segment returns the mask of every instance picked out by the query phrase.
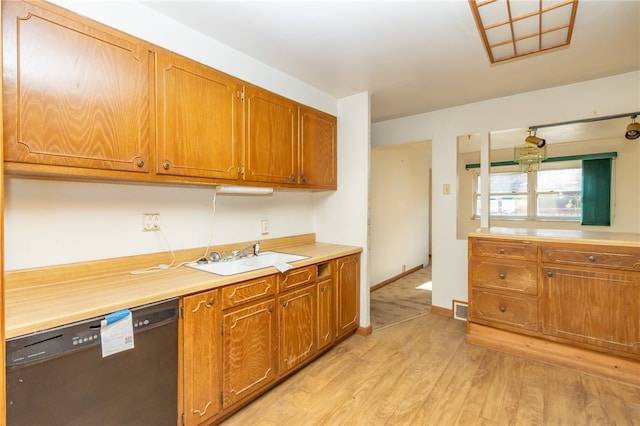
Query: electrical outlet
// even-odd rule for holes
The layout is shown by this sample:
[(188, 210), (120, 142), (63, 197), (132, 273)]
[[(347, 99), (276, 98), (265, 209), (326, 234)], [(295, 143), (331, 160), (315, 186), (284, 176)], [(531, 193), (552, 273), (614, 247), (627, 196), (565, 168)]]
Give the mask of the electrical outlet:
[(160, 230), (160, 213), (144, 213), (143, 216), (143, 231), (156, 231)]
[(269, 220), (261, 220), (261, 224), (260, 222), (261, 228), (261, 234), (268, 234), (270, 230)]

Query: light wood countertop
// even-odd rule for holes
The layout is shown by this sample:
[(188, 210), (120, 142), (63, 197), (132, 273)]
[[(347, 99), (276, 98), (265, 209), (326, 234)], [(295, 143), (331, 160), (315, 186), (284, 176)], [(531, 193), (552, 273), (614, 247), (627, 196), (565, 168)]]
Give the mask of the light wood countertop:
[[(76, 278), (70, 273), (70, 279), (65, 279), (59, 268), (45, 268), (29, 272), (21, 271), (5, 275), (5, 338), (11, 338), (89, 318), (104, 315), (121, 309), (130, 308), (162, 300), (199, 292), (259, 277), (278, 273), (277, 268), (271, 267), (231, 276), (222, 276), (201, 271), (185, 266), (174, 269), (159, 270), (151, 273), (133, 274), (128, 271), (121, 271), (91, 275), (86, 273)], [(309, 257), (290, 264), (295, 267), (301, 267), (360, 252), (361, 247), (330, 244), (306, 240), (301, 244), (288, 246), (280, 251)], [(47, 276), (47, 269), (51, 270), (52, 282), (43, 282), (43, 276)], [(278, 251), (261, 242), (264, 251), (271, 250)], [(105, 265), (100, 264), (95, 268), (101, 271)], [(88, 263), (85, 267), (90, 268), (92, 263)], [(24, 285), (33, 281), (34, 285)], [(28, 279), (30, 274), (34, 280)]]
[(611, 246), (640, 247), (640, 234), (630, 233), (619, 233), (596, 231), (545, 229), (515, 228), (496, 227), (482, 228), (468, 234), (471, 237), (512, 239), (516, 240), (547, 241), (556, 243), (564, 241), (570, 243), (607, 245)]

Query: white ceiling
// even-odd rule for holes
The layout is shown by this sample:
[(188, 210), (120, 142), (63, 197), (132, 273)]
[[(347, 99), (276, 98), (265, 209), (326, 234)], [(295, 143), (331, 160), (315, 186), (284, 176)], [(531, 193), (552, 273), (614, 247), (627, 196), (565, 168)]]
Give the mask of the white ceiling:
[(378, 1), (142, 1), (147, 6), (336, 98), (340, 98), (367, 91), (372, 94), (372, 121), (376, 122), (504, 96), (640, 70), (640, 0), (579, 0), (571, 46), (495, 65), (490, 65), (467, 0)]

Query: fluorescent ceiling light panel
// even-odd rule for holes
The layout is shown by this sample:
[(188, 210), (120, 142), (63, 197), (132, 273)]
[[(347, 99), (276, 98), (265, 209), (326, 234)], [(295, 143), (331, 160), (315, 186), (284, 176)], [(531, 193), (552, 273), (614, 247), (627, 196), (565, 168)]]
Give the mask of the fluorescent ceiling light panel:
[(578, 0), (468, 0), (481, 37), (491, 63), (496, 63), (568, 45), (570, 44), (577, 8)]

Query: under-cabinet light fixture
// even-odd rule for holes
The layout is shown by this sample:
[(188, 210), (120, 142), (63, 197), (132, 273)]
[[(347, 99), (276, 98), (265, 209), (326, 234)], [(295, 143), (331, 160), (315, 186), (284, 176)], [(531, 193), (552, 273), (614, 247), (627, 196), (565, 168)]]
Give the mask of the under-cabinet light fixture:
[(269, 187), (254, 187), (250, 186), (228, 185), (221, 186), (216, 186), (216, 194), (241, 195), (269, 195), (273, 194), (273, 188)]

